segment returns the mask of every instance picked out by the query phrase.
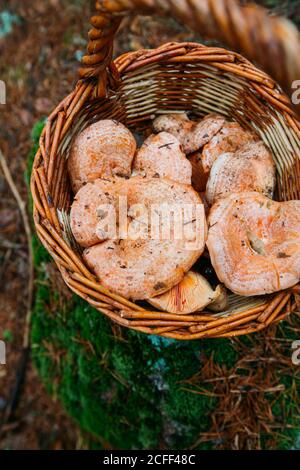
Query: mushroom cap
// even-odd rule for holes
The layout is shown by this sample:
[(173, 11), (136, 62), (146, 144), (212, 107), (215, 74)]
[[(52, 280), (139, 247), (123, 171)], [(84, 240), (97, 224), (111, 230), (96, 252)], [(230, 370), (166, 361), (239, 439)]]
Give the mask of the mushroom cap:
[(276, 202), (256, 192), (248, 192), (248, 193), (234, 194), (220, 200), (212, 207), (209, 218), (209, 230), (207, 244), (213, 266), (220, 281), (234, 293), (247, 296), (271, 293), (288, 288), (296, 284), (300, 278), (300, 201)]
[(233, 153), (237, 151), (246, 144), (257, 141), (258, 140), (258, 136), (252, 132), (244, 129), (236, 122), (226, 122), (216, 135), (204, 146), (201, 158), (204, 172), (208, 175), (213, 164), (221, 154), (225, 153)]
[(109, 233), (105, 233), (104, 228), (114, 226), (115, 216), (111, 208), (115, 209), (115, 214), (118, 215), (118, 206), (119, 196), (126, 193), (126, 185), (124, 188), (124, 179), (115, 177), (110, 179), (97, 179), (83, 186), (78, 192), (75, 197), (71, 208), (70, 217), (70, 221), (72, 232), (77, 242), (84, 247), (89, 247), (109, 238)]
[(186, 113), (169, 113), (171, 114), (162, 115), (156, 118), (153, 122), (153, 127), (155, 131), (159, 133), (162, 132), (167, 132), (171, 134), (177, 138), (181, 143), (184, 138), (184, 135), (192, 129), (195, 123), (189, 119)]
[(181, 149), (181, 145), (178, 139), (171, 134), (166, 132), (159, 132), (161, 133), (151, 135), (147, 138), (142, 146), (137, 153), (133, 165), (133, 170), (135, 174), (140, 174), (149, 177), (157, 177), (168, 178), (171, 180), (180, 182), (184, 184), (191, 184), (192, 169), (190, 163)]
[[(159, 178), (144, 178), (137, 176), (125, 181), (127, 191), (129, 220), (128, 235), (120, 238), (104, 241), (85, 250), (83, 256), (89, 267), (95, 271), (103, 286), (118, 294), (135, 300), (149, 298), (164, 292), (168, 290), (181, 281), (185, 274), (203, 252), (205, 245), (207, 229), (203, 205), (198, 195), (190, 186)], [(177, 237), (177, 231), (172, 223), (169, 228), (164, 216), (160, 217), (159, 213), (168, 205), (182, 209), (188, 206), (193, 209), (183, 216), (183, 229), (189, 226), (192, 230), (183, 233), (183, 237)], [(135, 206), (137, 202), (141, 206), (135, 214)], [(156, 222), (159, 231), (151, 231)], [(147, 218), (147, 231), (142, 230)], [(199, 220), (195, 221), (195, 210)], [(155, 214), (154, 221), (150, 215)]]
[(200, 149), (212, 139), (214, 135), (218, 133), (223, 126), (225, 122), (225, 118), (219, 115), (214, 114), (210, 114), (206, 116), (199, 123), (195, 123), (191, 131), (185, 135), (184, 139), (182, 143), (184, 152), (187, 154), (190, 154)]
[(211, 140), (212, 137), (221, 129), (225, 122), (224, 118), (215, 114), (208, 114), (205, 118), (198, 122), (190, 121), (186, 114), (169, 114), (158, 117), (154, 122), (153, 126), (156, 132), (166, 131), (177, 137), (181, 144), (183, 150), (187, 155), (198, 150)]
[(110, 120), (101, 120), (88, 127), (77, 136), (72, 143), (68, 160), (68, 168), (73, 190), (76, 193), (84, 184), (97, 178), (112, 176), (130, 177), (131, 173), (131, 167), (136, 148), (136, 142), (131, 132), (122, 124), (116, 121)]
[(256, 143), (248, 144), (235, 153), (226, 153), (219, 156), (212, 166), (209, 178), (206, 187), (206, 199), (211, 206), (216, 200), (227, 196), (231, 193), (254, 191), (260, 192), (268, 197), (272, 197), (275, 185), (275, 168), (272, 156), (270, 152), (261, 141)]
[(222, 294), (222, 302), (224, 295), (224, 290), (220, 290), (219, 285), (215, 291), (214, 291), (206, 279), (200, 274), (190, 270), (184, 277), (181, 282), (168, 291), (158, 296), (148, 299), (148, 302), (155, 307), (168, 312), (178, 314), (187, 314), (203, 310), (203, 308), (217, 301)]

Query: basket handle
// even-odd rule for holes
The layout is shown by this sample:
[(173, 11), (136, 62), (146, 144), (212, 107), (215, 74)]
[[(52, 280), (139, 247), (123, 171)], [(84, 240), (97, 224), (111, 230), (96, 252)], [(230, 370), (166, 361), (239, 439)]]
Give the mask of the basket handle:
[(82, 66), (79, 71), (80, 78), (88, 78), (93, 77), (98, 79), (97, 97), (102, 97), (106, 95), (108, 80), (115, 78), (116, 71), (112, 65), (113, 40), (124, 14), (131, 12), (148, 14), (159, 13), (179, 20), (206, 37), (216, 39), (226, 44), (232, 49), (242, 53), (248, 58), (257, 62), (276, 80), (280, 83), (290, 96), (293, 91), (292, 85), (295, 80), (300, 80), (300, 35), (296, 27), (291, 21), (279, 16), (270, 16), (266, 9), (254, 4), (243, 5), (237, 0), (96, 0), (96, 7), (97, 14), (90, 19), (93, 27), (89, 32), (88, 54), (82, 58)]

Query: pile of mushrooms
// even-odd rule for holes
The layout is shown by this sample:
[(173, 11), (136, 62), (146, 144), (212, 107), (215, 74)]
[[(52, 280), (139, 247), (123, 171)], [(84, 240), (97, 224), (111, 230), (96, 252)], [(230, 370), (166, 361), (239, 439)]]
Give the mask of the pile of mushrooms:
[[(207, 309), (217, 312), (227, 310), (227, 289), (239, 295), (248, 296), (270, 293), (293, 286), (300, 280), (300, 201), (276, 202), (272, 200), (275, 186), (275, 169), (271, 153), (255, 133), (244, 129), (236, 122), (230, 122), (221, 116), (212, 114), (193, 122), (184, 112), (159, 116), (153, 122), (154, 133), (147, 137), (139, 149), (132, 133), (121, 123), (110, 120), (99, 121), (89, 126), (73, 140), (68, 161), (68, 170), (75, 195), (70, 214), (71, 228), (76, 241), (83, 247), (83, 258), (102, 284), (112, 292), (133, 300), (145, 300), (157, 309), (177, 314), (186, 314)], [(192, 228), (197, 235), (192, 247), (186, 245), (187, 239), (177, 239), (174, 228), (172, 239), (150, 238), (148, 220), (153, 207), (165, 204), (191, 205), (193, 209), (192, 216), (184, 215), (183, 224)], [(209, 258), (216, 275), (214, 289), (197, 266), (200, 257)], [(165, 220), (159, 219), (159, 229), (163, 231)], [(120, 202), (125, 199), (127, 204), (124, 208)], [(195, 214), (197, 209), (197, 225)]]

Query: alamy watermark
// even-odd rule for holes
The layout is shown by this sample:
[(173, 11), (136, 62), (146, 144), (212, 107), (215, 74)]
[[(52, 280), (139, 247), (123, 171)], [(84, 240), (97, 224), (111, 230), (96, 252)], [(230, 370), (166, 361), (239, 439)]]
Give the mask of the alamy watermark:
[(291, 100), (294, 105), (299, 105), (300, 103), (300, 80), (295, 80), (292, 84), (292, 90), (294, 90), (291, 96)]
[(108, 204), (99, 205), (96, 210), (96, 215), (98, 222), (96, 228), (96, 233), (100, 240), (110, 239), (113, 240), (121, 239), (126, 240), (165, 240), (181, 242), (184, 249), (189, 250), (196, 250), (204, 245), (205, 233), (205, 222), (204, 206), (201, 204), (191, 204), (181, 203), (171, 204), (165, 203), (145, 205), (139, 204), (128, 205), (128, 201), (126, 196), (119, 196), (116, 205)]
[(300, 365), (300, 340), (295, 340), (294, 342), (293, 340), (292, 347), (293, 351), (292, 356), (292, 361), (293, 365)]
[(5, 365), (6, 363), (6, 347), (5, 342), (0, 340), (0, 365)]
[(4, 81), (0, 80), (0, 105), (5, 105), (6, 103), (6, 85)]

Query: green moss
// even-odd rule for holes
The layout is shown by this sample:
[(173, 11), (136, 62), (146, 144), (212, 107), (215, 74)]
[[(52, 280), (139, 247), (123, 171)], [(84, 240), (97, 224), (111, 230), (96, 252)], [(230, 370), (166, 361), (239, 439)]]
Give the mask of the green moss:
[(203, 350), (207, 356), (213, 355), (214, 362), (219, 365), (225, 365), (229, 368), (234, 366), (238, 358), (238, 354), (236, 350), (233, 346), (230, 340), (226, 339), (209, 339), (211, 340), (206, 340), (202, 342), (202, 346)]
[(8, 342), (12, 342), (14, 338), (12, 331), (8, 329), (7, 329), (3, 331), (2, 336), (4, 341)]

